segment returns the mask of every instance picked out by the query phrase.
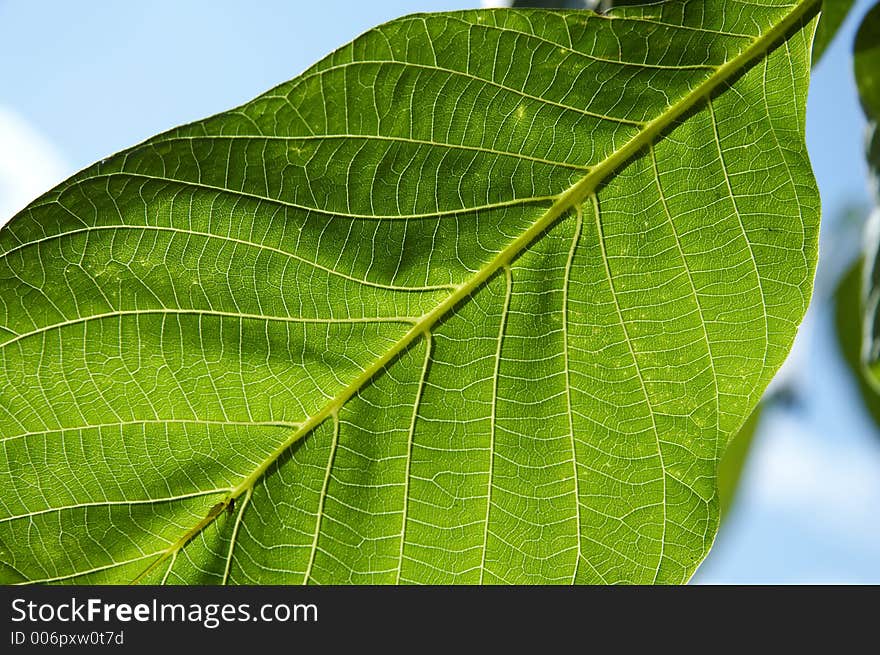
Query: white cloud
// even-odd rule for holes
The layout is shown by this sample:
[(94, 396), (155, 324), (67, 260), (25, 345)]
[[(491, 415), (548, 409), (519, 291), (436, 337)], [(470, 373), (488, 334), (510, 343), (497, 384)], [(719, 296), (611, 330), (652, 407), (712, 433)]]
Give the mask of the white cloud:
[(782, 416), (768, 416), (770, 420), (762, 427), (768, 431), (768, 437), (755, 454), (750, 483), (754, 499), (762, 504), (784, 510), (791, 515), (801, 516), (816, 529), (843, 539), (872, 544), (878, 539), (877, 509), (880, 505), (880, 459), (866, 455), (863, 448), (847, 447), (831, 435), (806, 434), (807, 426), (795, 419)]
[(16, 213), (37, 197), (68, 177), (72, 172), (71, 167), (47, 138), (40, 134), (38, 130), (22, 117), (9, 109), (0, 106), (0, 227), (4, 224)]

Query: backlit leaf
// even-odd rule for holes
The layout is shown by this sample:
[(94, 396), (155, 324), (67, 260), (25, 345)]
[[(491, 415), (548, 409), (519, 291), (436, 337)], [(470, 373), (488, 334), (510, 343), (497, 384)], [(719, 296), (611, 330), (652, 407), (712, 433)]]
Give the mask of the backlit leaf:
[(33, 203), (0, 232), (0, 556), (6, 581), (224, 583), (509, 583), (684, 582), (713, 542), (718, 520), (717, 463), (787, 354), (809, 301), (816, 259), (819, 201), (804, 144), (804, 114), (816, 1), (721, 2), (712, 0), (616, 9), (606, 16), (583, 11), (487, 10), (405, 17), (371, 30), (299, 76), (237, 109), (170, 131), (88, 168)]
[(880, 250), (880, 130), (877, 125), (880, 121), (880, 3), (876, 3), (864, 18), (857, 34), (854, 46), (854, 72), (861, 103), (868, 122), (866, 138), (866, 156), (877, 205), (867, 222), (864, 249), (865, 258), (864, 262), (863, 305), (864, 316), (863, 331), (862, 360), (867, 369), (867, 377), (880, 391), (880, 260), (877, 255)]

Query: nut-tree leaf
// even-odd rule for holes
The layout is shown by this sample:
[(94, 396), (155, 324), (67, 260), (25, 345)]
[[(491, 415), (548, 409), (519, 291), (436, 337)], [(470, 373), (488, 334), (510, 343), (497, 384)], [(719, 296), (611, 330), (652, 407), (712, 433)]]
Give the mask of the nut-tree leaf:
[(880, 428), (880, 395), (872, 385), (868, 373), (862, 364), (861, 356), (863, 344), (861, 295), (862, 287), (862, 264), (861, 259), (851, 266), (840, 279), (834, 293), (834, 311), (836, 334), (841, 354), (856, 385), (864, 407), (876, 425)]
[(864, 17), (857, 33), (853, 50), (854, 57), (853, 63), (856, 82), (862, 107), (870, 121), (877, 122), (880, 118), (880, 71), (878, 67), (880, 63), (880, 3), (876, 3)]
[[(854, 0), (823, 0), (820, 19), (816, 28), (812, 51), (812, 60), (813, 66), (819, 61), (827, 48), (833, 40), (852, 7)], [(514, 7), (529, 7), (553, 9), (591, 9), (597, 11), (607, 11), (614, 7), (629, 5), (644, 5), (662, 0), (513, 0), (510, 5)]]
[(868, 122), (866, 141), (866, 156), (877, 205), (867, 221), (864, 244), (864, 284), (862, 356), (869, 381), (880, 389), (880, 259), (877, 254), (880, 249), (880, 130), (878, 126), (880, 122), (880, 1), (864, 17), (857, 33), (854, 45), (854, 72), (860, 100)]
[(586, 11), (486, 10), (405, 17), (371, 30), (293, 80), (232, 111), (170, 131), (86, 169), (36, 201), (0, 232), (0, 489), (0, 551), (18, 580), (79, 582), (467, 583), (680, 582), (688, 579), (712, 543), (718, 520), (716, 463), (786, 355), (809, 300), (816, 258), (819, 201), (804, 144), (804, 112), (816, 2), (694, 0), (595, 14)]

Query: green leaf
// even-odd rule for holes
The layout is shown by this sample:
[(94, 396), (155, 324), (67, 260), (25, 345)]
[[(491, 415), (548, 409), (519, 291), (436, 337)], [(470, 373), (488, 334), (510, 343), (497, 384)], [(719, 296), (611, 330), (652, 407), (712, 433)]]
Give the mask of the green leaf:
[(854, 0), (823, 0), (821, 15), (816, 32), (813, 45), (812, 60), (814, 65), (819, 61), (827, 48), (833, 40), (852, 7)]
[(868, 221), (864, 243), (864, 253), (865, 257), (863, 343), (862, 360), (867, 369), (868, 379), (880, 389), (880, 262), (877, 255), (880, 250), (880, 130), (877, 125), (880, 121), (880, 3), (876, 3), (865, 16), (858, 31), (854, 46), (854, 72), (861, 103), (868, 121), (866, 154), (870, 176), (873, 182), (877, 206)]
[(855, 263), (842, 277), (834, 293), (835, 324), (838, 342), (842, 355), (857, 386), (865, 408), (879, 427), (880, 425), (880, 396), (873, 387), (861, 362), (862, 342), (861, 301), (862, 261)]
[(0, 549), (9, 568), (28, 581), (216, 583), (460, 583), (681, 582), (688, 579), (711, 545), (718, 522), (716, 468), (730, 436), (739, 429), (785, 357), (810, 299), (817, 249), (819, 202), (804, 143), (804, 114), (816, 1), (674, 2), (599, 16), (585, 11), (478, 11), (405, 17), (369, 31), (291, 81), (234, 110), (171, 131), (92, 166), (33, 203), (0, 232), (0, 431)]

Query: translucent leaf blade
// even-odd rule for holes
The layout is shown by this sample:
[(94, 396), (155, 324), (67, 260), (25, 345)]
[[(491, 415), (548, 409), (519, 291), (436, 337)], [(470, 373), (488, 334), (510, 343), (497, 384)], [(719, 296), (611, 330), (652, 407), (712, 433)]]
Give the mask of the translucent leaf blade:
[(2, 432), (0, 540), (4, 563), (25, 581), (128, 582), (152, 563), (141, 579), (156, 582), (405, 582), (460, 583), (683, 582), (711, 546), (718, 520), (715, 473), (718, 460), (787, 353), (810, 297), (820, 206), (802, 139), (815, 2), (760, 4), (689, 2), (620, 9), (605, 17), (581, 11), (479, 11), (406, 17), (370, 31), (300, 76), (235, 110), (171, 131), (89, 168), (35, 202), (0, 232), (0, 428)]

